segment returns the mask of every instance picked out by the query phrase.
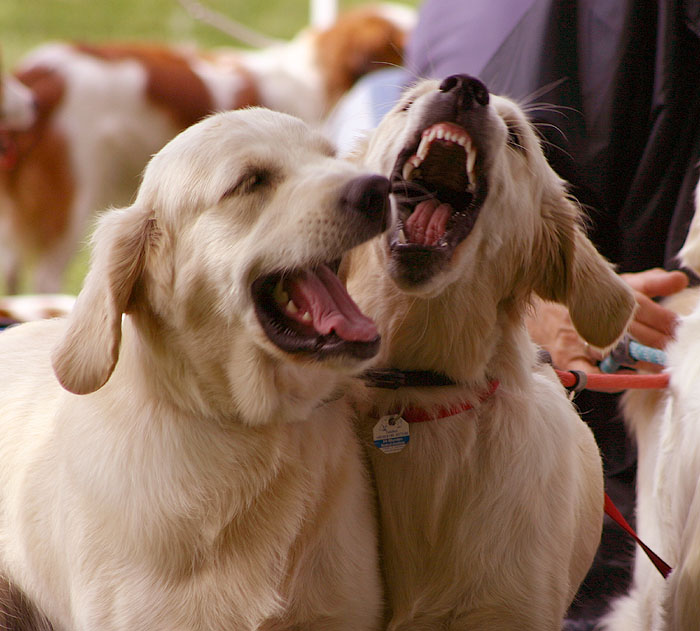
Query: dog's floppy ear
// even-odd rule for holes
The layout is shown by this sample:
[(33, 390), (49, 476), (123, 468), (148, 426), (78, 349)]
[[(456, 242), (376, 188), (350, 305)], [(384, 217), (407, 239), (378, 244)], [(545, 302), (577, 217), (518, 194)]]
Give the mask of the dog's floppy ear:
[(143, 269), (146, 243), (151, 229), (150, 213), (135, 206), (129, 208), (109, 211), (102, 216), (93, 237), (93, 250), (91, 266), (69, 319), (68, 329), (52, 355), (52, 364), (58, 380), (65, 389), (76, 394), (86, 394), (95, 391), (104, 385), (111, 375), (118, 359), (121, 336), (121, 319), (132, 295), (132, 290)]
[(567, 306), (573, 324), (580, 336), (595, 347), (604, 348), (611, 346), (623, 335), (635, 309), (635, 300), (631, 289), (615, 272), (612, 267), (596, 250), (594, 246), (584, 233), (580, 224), (578, 207), (563, 195), (556, 203), (548, 204), (543, 208), (544, 230), (542, 241), (536, 245), (545, 255), (542, 275), (535, 286), (536, 293), (544, 299), (558, 302)]

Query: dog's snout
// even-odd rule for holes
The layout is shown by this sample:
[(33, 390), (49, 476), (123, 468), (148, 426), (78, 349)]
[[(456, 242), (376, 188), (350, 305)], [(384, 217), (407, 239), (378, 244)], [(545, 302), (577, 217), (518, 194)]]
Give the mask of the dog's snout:
[(386, 213), (389, 206), (390, 183), (388, 179), (379, 175), (364, 175), (355, 178), (346, 184), (341, 198), (344, 209), (361, 214), (370, 219), (380, 221), (384, 226)]
[(468, 75), (458, 74), (445, 78), (440, 85), (440, 91), (447, 93), (453, 93), (459, 98), (463, 109), (470, 109), (475, 105), (486, 106), (489, 102), (489, 93), (485, 85), (479, 80)]

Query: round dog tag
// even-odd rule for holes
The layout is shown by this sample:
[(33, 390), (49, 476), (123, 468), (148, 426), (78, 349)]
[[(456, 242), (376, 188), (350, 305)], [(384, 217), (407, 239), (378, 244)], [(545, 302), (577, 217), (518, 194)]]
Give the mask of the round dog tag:
[(395, 453), (400, 451), (405, 447), (409, 440), (409, 425), (399, 414), (383, 416), (374, 427), (373, 432), (373, 439), (375, 446), (385, 453)]

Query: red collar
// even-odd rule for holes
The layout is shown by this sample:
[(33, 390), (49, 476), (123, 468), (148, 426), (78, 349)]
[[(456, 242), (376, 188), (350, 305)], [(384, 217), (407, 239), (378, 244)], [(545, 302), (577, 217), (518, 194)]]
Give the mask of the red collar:
[[(408, 423), (418, 423), (425, 422), (447, 418), (472, 409), (474, 406), (469, 403), (463, 403), (455, 406), (441, 407), (429, 412), (421, 408), (409, 407), (400, 412), (400, 416)], [(499, 382), (495, 380), (489, 383), (487, 390), (479, 396), (479, 401), (482, 402), (489, 398), (496, 391), (499, 386)]]

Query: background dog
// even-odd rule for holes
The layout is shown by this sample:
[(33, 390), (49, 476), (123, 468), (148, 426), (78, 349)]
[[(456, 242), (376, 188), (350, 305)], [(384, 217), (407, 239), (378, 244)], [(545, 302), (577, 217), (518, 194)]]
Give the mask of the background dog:
[(20, 270), (34, 262), (30, 291), (60, 292), (63, 275), (87, 230), (89, 219), (97, 208), (131, 203), (141, 172), (150, 156), (182, 129), (214, 111), (259, 105), (298, 116), (309, 122), (319, 122), (338, 99), (361, 75), (388, 64), (399, 64), (414, 12), (402, 6), (381, 5), (349, 11), (326, 31), (305, 30), (291, 42), (256, 51), (222, 49), (210, 51), (149, 45), (106, 45), (49, 44), (31, 52), (18, 66), (15, 79), (6, 78), (8, 95), (14, 94), (18, 80), (34, 97), (19, 126), (14, 119), (0, 119), (0, 139), (4, 138), (4, 167), (0, 169), (0, 245), (7, 293), (17, 292)]
[[(666, 299), (664, 305), (683, 316), (676, 330), (675, 339), (667, 350), (667, 368), (670, 378), (669, 387), (663, 391), (631, 391), (625, 395), (624, 404), (625, 419), (638, 447), (636, 526), (640, 538), (674, 568), (666, 582), (640, 549), (636, 552), (632, 585), (628, 594), (615, 602), (602, 628), (612, 631), (676, 631), (696, 629), (700, 623), (700, 497), (698, 490), (700, 463), (698, 459), (700, 406), (700, 397), (698, 392), (700, 344), (700, 289), (693, 288)], [(700, 212), (696, 211), (688, 236), (679, 256), (683, 265), (700, 273)], [(700, 208), (700, 188), (696, 193), (696, 207)]]
[(381, 230), (388, 201), (389, 181), (334, 157), (327, 140), (293, 117), (258, 108), (216, 115), (178, 135), (150, 162), (134, 205), (104, 214), (95, 233), (92, 266), (70, 317), (19, 325), (0, 334), (0, 509), (0, 573), (15, 590), (20, 589), (57, 628), (75, 630), (374, 629), (381, 600), (373, 514), (367, 481), (346, 403), (337, 390), (346, 376), (360, 370), (379, 348), (377, 329), (357, 308), (327, 264)]
[[(383, 564), (388, 588), (389, 629), (560, 629), (563, 616), (591, 562), (600, 538), (603, 509), (603, 483), (599, 453), (590, 430), (579, 418), (550, 366), (540, 364), (523, 322), (532, 293), (566, 304), (580, 336), (597, 347), (609, 347), (624, 331), (635, 306), (631, 292), (596, 251), (581, 229), (578, 207), (567, 197), (565, 186), (545, 160), (535, 132), (516, 103), (491, 95), (477, 79), (457, 74), (441, 82), (425, 81), (410, 89), (379, 126), (357, 159), (391, 178), (395, 208), (389, 232), (350, 253), (345, 265), (348, 289), (361, 308), (377, 322), (383, 341), (377, 368), (409, 371), (413, 387), (385, 390), (368, 388), (360, 395), (361, 435), (369, 451), (380, 507)], [(398, 453), (384, 453), (372, 445), (382, 439), (383, 422), (393, 414), (412, 420), (409, 443)]]

